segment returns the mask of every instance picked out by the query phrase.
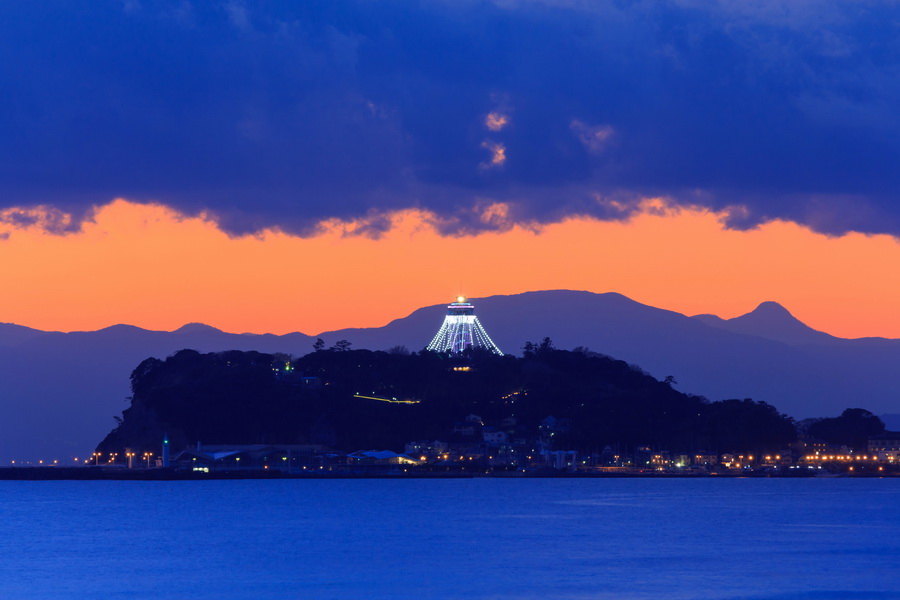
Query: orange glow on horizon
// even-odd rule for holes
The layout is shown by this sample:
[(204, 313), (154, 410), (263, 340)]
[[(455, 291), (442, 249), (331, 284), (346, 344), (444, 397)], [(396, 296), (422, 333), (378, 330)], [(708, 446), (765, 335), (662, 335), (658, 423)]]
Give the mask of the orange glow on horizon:
[(310, 335), (341, 328), (381, 326), (426, 305), (446, 303), (460, 292), (476, 297), (544, 289), (578, 289), (598, 292), (615, 291), (643, 303), (688, 314), (713, 313), (728, 318), (750, 311), (761, 301), (776, 300), (811, 327), (844, 337), (876, 336), (900, 337), (900, 287), (891, 275), (900, 269), (900, 245), (890, 236), (849, 235), (831, 239), (791, 223), (774, 222), (748, 232), (723, 230), (717, 215), (701, 210), (648, 211), (626, 222), (606, 222), (583, 218), (546, 226), (538, 233), (523, 227), (465, 237), (442, 237), (427, 224), (427, 215), (412, 210), (394, 214), (394, 228), (377, 240), (344, 234), (347, 224), (325, 223), (322, 234), (303, 239), (276, 232), (234, 239), (201, 218), (186, 218), (166, 208), (116, 201), (98, 210), (95, 222), (85, 224), (82, 232), (63, 236), (44, 233), (37, 228), (0, 229), (0, 272), (0, 320), (47, 330), (92, 330), (123, 322), (155, 330), (172, 330), (188, 322), (203, 322), (230, 332), (285, 333), (299, 330)]

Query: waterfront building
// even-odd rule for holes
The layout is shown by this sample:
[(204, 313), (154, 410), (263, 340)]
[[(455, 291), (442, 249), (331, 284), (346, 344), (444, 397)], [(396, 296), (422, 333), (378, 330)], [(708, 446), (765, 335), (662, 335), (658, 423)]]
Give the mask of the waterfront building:
[(893, 463), (900, 462), (900, 432), (885, 431), (884, 433), (868, 439), (868, 450), (871, 455), (877, 456), (879, 460)]
[(287, 473), (326, 468), (331, 471), (331, 466), (341, 455), (330, 448), (320, 445), (270, 445), (262, 444), (202, 445), (198, 443), (196, 447), (183, 450), (173, 457), (172, 463), (176, 468), (197, 471), (275, 470)]
[(868, 449), (870, 453), (890, 451), (900, 451), (900, 432), (885, 431), (884, 433), (868, 438)]
[(709, 469), (717, 465), (718, 461), (718, 456), (716, 453), (704, 452), (699, 452), (694, 455), (691, 462), (695, 466)]

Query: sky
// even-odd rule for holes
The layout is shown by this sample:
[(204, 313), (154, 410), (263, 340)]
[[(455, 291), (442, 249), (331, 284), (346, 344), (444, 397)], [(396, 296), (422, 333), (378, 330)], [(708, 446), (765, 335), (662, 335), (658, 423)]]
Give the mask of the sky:
[(266, 2), (159, 0), (103, 0), (87, 3), (7, 1), (0, 8), (0, 321), (53, 330), (90, 330), (121, 323), (168, 330), (199, 321), (233, 332), (314, 333), (347, 327), (379, 326), (422, 306), (442, 303), (461, 293), (475, 297), (559, 288), (622, 293), (640, 302), (689, 314), (738, 316), (767, 300), (776, 300), (809, 325), (836, 335), (899, 337), (900, 268), (900, 4), (894, 2), (630, 0), (595, 2), (572, 0)]

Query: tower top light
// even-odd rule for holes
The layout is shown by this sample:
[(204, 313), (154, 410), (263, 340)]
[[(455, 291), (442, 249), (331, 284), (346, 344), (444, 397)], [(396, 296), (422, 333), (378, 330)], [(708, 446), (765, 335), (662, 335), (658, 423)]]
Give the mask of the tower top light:
[(456, 299), (457, 303), (465, 303), (466, 301), (466, 297), (462, 295), (458, 295)]

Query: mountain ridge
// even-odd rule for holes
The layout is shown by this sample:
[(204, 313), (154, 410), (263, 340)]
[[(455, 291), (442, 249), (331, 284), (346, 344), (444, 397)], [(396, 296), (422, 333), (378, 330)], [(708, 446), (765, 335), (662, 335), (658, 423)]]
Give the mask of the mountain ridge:
[(794, 345), (813, 343), (829, 343), (844, 339), (813, 329), (798, 319), (783, 306), (775, 301), (764, 301), (748, 313), (729, 319), (723, 319), (715, 315), (695, 315), (693, 318), (712, 326), (727, 330), (731, 332), (757, 336)]
[[(678, 389), (714, 400), (749, 397), (764, 401), (797, 418), (838, 415), (845, 408), (858, 405), (878, 413), (898, 413), (898, 384), (891, 375), (900, 361), (900, 341), (883, 338), (842, 339), (810, 329), (772, 304), (717, 325), (672, 311), (642, 304), (617, 293), (596, 294), (584, 291), (550, 290), (472, 299), (477, 315), (502, 351), (519, 355), (524, 344), (550, 337), (559, 349), (582, 347), (637, 365), (658, 379), (674, 376)], [(344, 329), (310, 335), (297, 332), (282, 335), (228, 333), (203, 324), (188, 324), (172, 332), (151, 331), (132, 326), (114, 326), (94, 332), (43, 332), (0, 327), (0, 389), (4, 399), (4, 419), (0, 419), (0, 461), (31, 456), (54, 458), (81, 453), (102, 437), (129, 394), (129, 373), (146, 357), (164, 358), (186, 347), (202, 352), (249, 350), (298, 356), (311, 352), (316, 338), (322, 338), (328, 347), (340, 340), (350, 340), (352, 347), (385, 350), (402, 345), (414, 351), (422, 350), (443, 322), (447, 303), (420, 308), (381, 327)], [(750, 333), (728, 330), (762, 317), (766, 325)]]
[[(782, 332), (772, 331), (773, 327), (790, 327), (814, 336), (817, 341), (834, 340), (854, 341), (865, 340), (879, 341), (896, 339), (878, 336), (869, 336), (858, 338), (842, 338), (815, 329), (800, 321), (782, 305), (775, 301), (763, 301), (748, 313), (727, 319), (711, 313), (697, 314), (689, 317), (708, 325), (739, 333), (780, 341), (787, 339)], [(419, 308), (405, 316), (398, 317), (379, 327), (361, 327), (326, 330), (316, 334), (307, 334), (298, 330), (282, 334), (247, 332), (229, 332), (201, 322), (190, 322), (172, 330), (159, 330), (123, 323), (118, 323), (95, 330), (81, 330), (65, 332), (38, 329), (11, 323), (0, 323), (0, 344), (8, 343), (10, 338), (21, 338), (15, 341), (24, 341), (43, 334), (83, 334), (105, 332), (137, 331), (151, 333), (172, 333), (185, 334), (212, 333), (230, 335), (269, 337), (302, 336), (314, 339), (325, 336), (331, 337), (341, 333), (366, 331), (386, 328), (424, 312), (430, 312), (445, 307), (447, 302)], [(535, 294), (541, 295), (562, 293), (584, 295), (592, 298), (601, 297), (630, 306), (644, 307), (682, 316), (687, 316), (682, 313), (641, 303), (617, 292), (598, 293), (580, 290), (555, 289), (523, 292), (516, 294), (504, 294), (468, 299), (472, 302), (493, 301), (497, 299), (516, 297), (528, 298)], [(759, 325), (768, 326), (759, 329)]]

